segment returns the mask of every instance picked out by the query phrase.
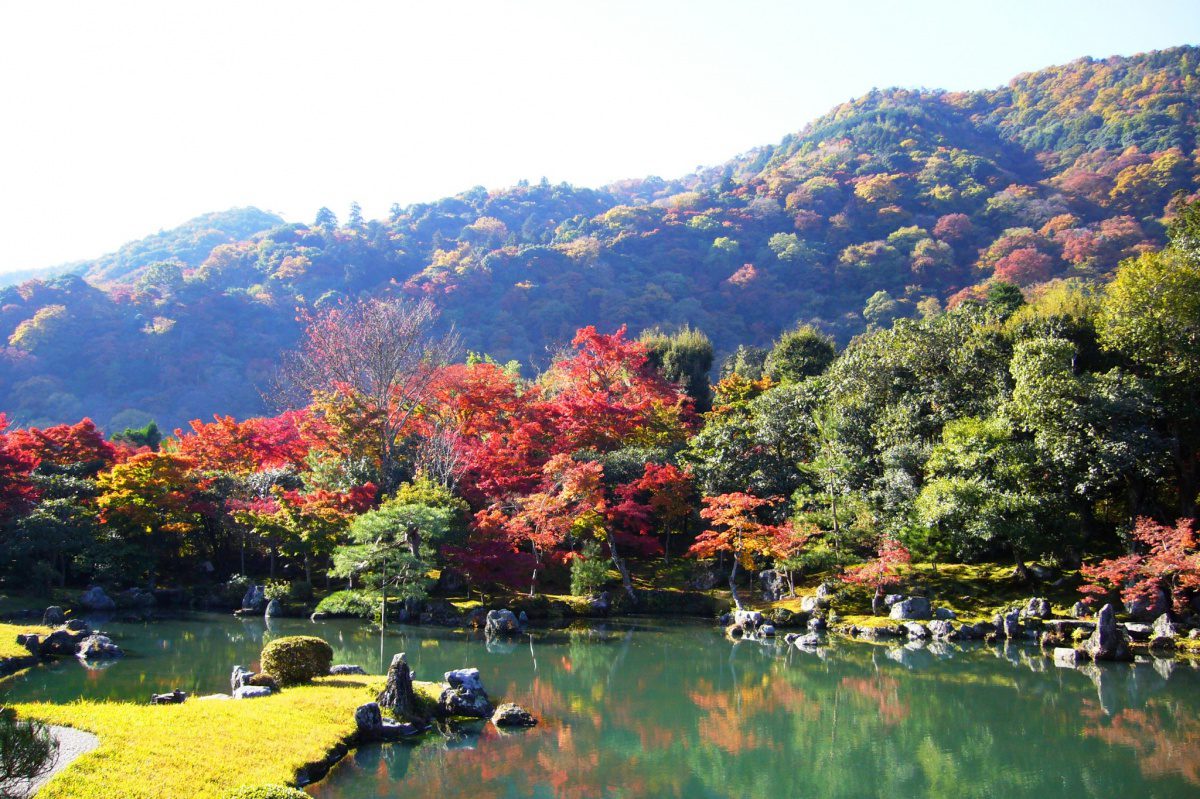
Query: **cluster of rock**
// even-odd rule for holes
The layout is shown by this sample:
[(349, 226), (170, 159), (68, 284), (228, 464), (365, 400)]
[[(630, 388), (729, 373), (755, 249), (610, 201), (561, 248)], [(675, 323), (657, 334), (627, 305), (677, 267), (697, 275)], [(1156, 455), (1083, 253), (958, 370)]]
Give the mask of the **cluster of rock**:
[[(429, 719), (418, 703), (413, 687), (413, 674), (404, 653), (395, 654), (389, 666), (385, 686), (374, 702), (365, 704), (356, 709), (355, 718), (360, 740), (389, 740), (418, 734), (427, 729)], [(467, 718), (490, 719), (497, 727), (532, 726), (538, 722), (529, 712), (515, 704), (505, 703), (495, 708), (483, 686), (478, 668), (461, 668), (444, 673), (445, 685), (432, 712), (440, 718)], [(394, 718), (384, 717), (384, 709)]]
[(483, 629), (485, 637), (489, 640), (499, 638), (514, 636), (522, 632), (528, 619), (524, 612), (518, 615), (507, 609), (496, 609), (486, 610), (481, 608), (472, 612), (468, 619), (469, 625), (475, 629)]
[[(121, 657), (125, 654), (105, 633), (92, 630), (87, 623), (79, 619), (65, 620), (44, 638), (34, 633), (17, 635), (17, 642), (29, 652), (31, 657), (38, 660), (53, 657), (76, 657), (85, 662), (109, 660)], [(43, 615), (44, 622), (66, 618), (61, 608), (52, 605)]]
[[(263, 673), (256, 673), (239, 665), (235, 665), (232, 670), (230, 681), (231, 692), (230, 699), (249, 699), (265, 697), (270, 695), (278, 690), (278, 686), (270, 675)], [(221, 698), (225, 696), (219, 694), (204, 698)]]

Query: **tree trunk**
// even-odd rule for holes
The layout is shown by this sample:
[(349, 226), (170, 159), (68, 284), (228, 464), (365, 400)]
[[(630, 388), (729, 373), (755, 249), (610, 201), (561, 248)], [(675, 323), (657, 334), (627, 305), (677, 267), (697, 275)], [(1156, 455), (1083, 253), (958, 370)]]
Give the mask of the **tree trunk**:
[(411, 554), (414, 559), (419, 559), (420, 540), (420, 529), (414, 526), (409, 528), (406, 532), (406, 538)]
[(1026, 582), (1029, 578), (1029, 572), (1019, 552), (1014, 549), (1013, 556), (1015, 564), (1014, 573), (1014, 578), (1020, 582)]
[(871, 601), (872, 615), (879, 616), (884, 606), (884, 592), (881, 586), (877, 586)]
[(630, 600), (636, 604), (637, 597), (634, 591), (629, 573), (626, 565), (623, 559), (618, 556), (615, 540), (611, 532), (606, 530), (606, 540), (610, 550), (610, 557), (621, 577), (623, 587)]
[(538, 573), (540, 562), (537, 549), (536, 544), (531, 541), (531, 550), (535, 559), (531, 579), (531, 585), (529, 595), (532, 599), (536, 594), (536, 586)]
[(311, 558), (309, 553), (305, 553), (304, 560), (305, 578), (307, 583), (311, 586), (312, 581), (311, 574)]
[(741, 611), (742, 607), (737, 591), (736, 581), (739, 565), (739, 560), (735, 552), (733, 559), (733, 566), (730, 573), (729, 582), (732, 598), (736, 609)]

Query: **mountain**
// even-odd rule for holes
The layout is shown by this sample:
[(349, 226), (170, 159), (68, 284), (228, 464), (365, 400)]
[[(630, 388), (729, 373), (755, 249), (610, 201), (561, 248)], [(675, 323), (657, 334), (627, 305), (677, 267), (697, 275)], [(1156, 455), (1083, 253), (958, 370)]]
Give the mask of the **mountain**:
[(1187, 46), (1129, 57), (1084, 60), (1019, 76), (1003, 87), (977, 92), (880, 89), (838, 107), (783, 140), (683, 178), (628, 180), (594, 190), (544, 183), (491, 191), (479, 188), (431, 203), (394, 208), (387, 219), (364, 221), (355, 212), (342, 226), (326, 211), (312, 224), (295, 224), (250, 208), (210, 215), (71, 269), (72, 274), (0, 289), (0, 407), (21, 423), (64, 421), (88, 414), (110, 429), (155, 418), (168, 425), (217, 413), (258, 413), (280, 351), (296, 340), (296, 305), (318, 306), (368, 294), (431, 296), (471, 349), (541, 367), (578, 326), (647, 328), (688, 324), (706, 331), (723, 354), (742, 344), (764, 345), (796, 323), (813, 322), (844, 341), (866, 326), (971, 296), (996, 279), (1031, 288), (1064, 276), (1103, 281), (1121, 259), (1161, 244), (1174, 202), (1197, 191), (1200, 48)]

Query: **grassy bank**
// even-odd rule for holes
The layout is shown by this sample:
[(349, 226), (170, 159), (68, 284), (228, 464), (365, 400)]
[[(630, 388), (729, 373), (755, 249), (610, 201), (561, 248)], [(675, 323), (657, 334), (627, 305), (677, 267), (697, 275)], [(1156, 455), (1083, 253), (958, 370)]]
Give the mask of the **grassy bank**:
[[(294, 687), (266, 698), (250, 700), (190, 700), (180, 705), (154, 706), (128, 703), (83, 701), (62, 705), (40, 703), (15, 705), (18, 714), (52, 724), (66, 725), (97, 734), (100, 747), (79, 759), (45, 786), (38, 799), (188, 799), (195, 797), (219, 799), (240, 786), (273, 783), (297, 784), (308, 766), (315, 765), (352, 740), (355, 730), (353, 711), (359, 705), (372, 700), (383, 685), (383, 677), (343, 676), (319, 679), (315, 684)], [(418, 683), (419, 692), (427, 695), (437, 689)]]
[(28, 656), (29, 652), (26, 648), (16, 642), (16, 637), (20, 634), (32, 633), (44, 636), (50, 633), (50, 628), (34, 624), (24, 624), (0, 623), (0, 660)]

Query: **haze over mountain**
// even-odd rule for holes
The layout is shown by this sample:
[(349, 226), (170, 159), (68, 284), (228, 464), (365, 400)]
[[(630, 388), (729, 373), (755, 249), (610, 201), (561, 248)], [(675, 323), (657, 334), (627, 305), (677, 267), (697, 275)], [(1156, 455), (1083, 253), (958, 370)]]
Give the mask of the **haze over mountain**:
[(724, 354), (741, 344), (765, 344), (795, 323), (812, 322), (841, 338), (937, 303), (956, 302), (997, 278), (1032, 290), (1048, 280), (1071, 277), (1102, 281), (1122, 258), (1161, 244), (1171, 205), (1196, 192), (1200, 49), (1188, 46), (1126, 58), (1088, 59), (1019, 76), (1001, 89), (967, 92), (884, 89), (839, 106), (775, 146), (756, 148), (719, 166), (678, 179), (645, 178), (592, 189), (542, 182), (492, 192), (478, 188), (439, 201), (394, 208), (386, 219), (365, 220), (353, 212), (340, 223), (328, 212), (310, 224), (290, 223), (252, 207), (209, 214), (93, 261), (66, 265), (67, 274), (0, 290), (0, 406), (20, 424), (48, 424), (89, 415), (111, 430), (155, 418), (169, 426), (215, 413), (257, 414), (280, 351), (296, 340), (296, 305), (319, 306), (366, 294), (428, 295), (462, 332), (467, 348), (538, 367), (579, 327), (700, 327)]

